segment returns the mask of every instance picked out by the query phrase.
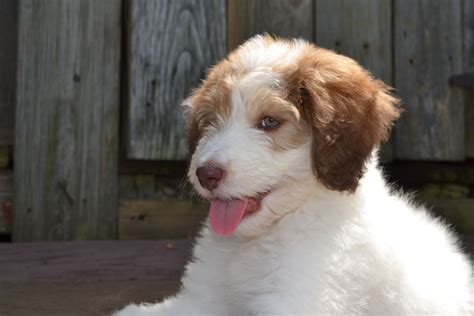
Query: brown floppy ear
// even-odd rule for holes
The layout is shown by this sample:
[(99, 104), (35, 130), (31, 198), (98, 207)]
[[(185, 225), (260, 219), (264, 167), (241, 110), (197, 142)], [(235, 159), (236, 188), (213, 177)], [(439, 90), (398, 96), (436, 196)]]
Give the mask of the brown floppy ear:
[(183, 108), (184, 118), (186, 129), (186, 133), (188, 148), (188, 160), (189, 162), (197, 146), (199, 139), (201, 135), (199, 128), (198, 122), (195, 114), (195, 110), (193, 107), (193, 99), (192, 95), (184, 100), (181, 105)]
[(216, 125), (217, 117), (217, 113), (223, 116), (226, 116), (230, 110), (230, 89), (224, 84), (215, 84), (215, 75), (205, 81), (198, 89), (194, 90), (190, 97), (183, 101), (182, 106), (184, 106), (184, 116), (186, 124), (188, 147), (188, 158), (191, 159), (202, 136), (206, 126), (211, 125)]
[(390, 88), (380, 81), (375, 79), (364, 69), (351, 59), (327, 50), (311, 46), (306, 52), (300, 62), (298, 74), (299, 81), (298, 88), (303, 113), (311, 128), (313, 140), (312, 149), (313, 170), (318, 179), (328, 188), (333, 190), (354, 192), (365, 170), (365, 164), (374, 148), (382, 141), (387, 139), (394, 120), (399, 117), (400, 111), (396, 106), (400, 101), (390, 94)]

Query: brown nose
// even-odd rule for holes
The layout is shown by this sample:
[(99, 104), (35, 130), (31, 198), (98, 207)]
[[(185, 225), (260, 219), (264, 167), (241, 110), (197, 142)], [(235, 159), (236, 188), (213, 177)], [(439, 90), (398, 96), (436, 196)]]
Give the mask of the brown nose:
[(217, 187), (220, 180), (223, 178), (224, 174), (224, 170), (214, 165), (206, 165), (201, 167), (200, 167), (196, 170), (196, 174), (202, 187), (207, 189), (211, 191)]

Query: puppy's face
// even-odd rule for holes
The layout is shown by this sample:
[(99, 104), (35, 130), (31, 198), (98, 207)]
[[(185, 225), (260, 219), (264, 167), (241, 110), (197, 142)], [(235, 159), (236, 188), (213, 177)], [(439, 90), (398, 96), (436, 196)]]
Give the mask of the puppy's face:
[(303, 41), (283, 41), (259, 36), (250, 40), (212, 69), (203, 84), (186, 100), (191, 162), (188, 175), (191, 182), (200, 194), (211, 201), (209, 218), (213, 232), (222, 235), (232, 235), (251, 236), (260, 234), (285, 215), (299, 208), (314, 190), (332, 190), (354, 192), (364, 171), (364, 164), (374, 147), (386, 137), (393, 120), (398, 117), (399, 112), (393, 105), (398, 101), (387, 92), (387, 88), (380, 82), (375, 80), (353, 60), (314, 46)]

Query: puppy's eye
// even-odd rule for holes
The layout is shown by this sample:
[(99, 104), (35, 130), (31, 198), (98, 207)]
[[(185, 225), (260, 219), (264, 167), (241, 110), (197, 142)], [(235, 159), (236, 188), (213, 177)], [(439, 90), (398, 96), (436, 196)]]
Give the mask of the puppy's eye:
[(280, 126), (280, 122), (274, 118), (269, 116), (265, 116), (259, 123), (259, 128), (266, 130), (273, 129), (274, 129)]

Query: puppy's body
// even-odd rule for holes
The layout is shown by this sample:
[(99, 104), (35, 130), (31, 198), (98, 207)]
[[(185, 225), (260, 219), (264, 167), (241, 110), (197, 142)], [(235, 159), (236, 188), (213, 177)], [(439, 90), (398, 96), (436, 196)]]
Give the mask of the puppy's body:
[(249, 239), (218, 237), (205, 227), (194, 249), (194, 262), (190, 263), (183, 281), (183, 290), (178, 296), (158, 305), (140, 306), (130, 306), (125, 314), (134, 315), (137, 311), (174, 315), (206, 314), (223, 315), (305, 314), (324, 315), (467, 315), (470, 307), (470, 265), (455, 245), (456, 241), (443, 226), (434, 220), (422, 209), (416, 209), (403, 198), (391, 195), (384, 185), (379, 171), (372, 166), (363, 179), (359, 189), (352, 196), (329, 191), (309, 197), (306, 204), (298, 210), (284, 217), (264, 235)]
[[(203, 85), (189, 100), (192, 161), (188, 176), (200, 195), (211, 200), (211, 227), (205, 226), (194, 250), (194, 260), (187, 267), (182, 290), (177, 296), (157, 305), (131, 305), (118, 315), (164, 314), (247, 315), (273, 314), (364, 315), (462, 315), (472, 313), (472, 275), (470, 262), (461, 252), (450, 232), (422, 208), (415, 207), (403, 196), (390, 192), (377, 165), (375, 154), (370, 154), (387, 133), (391, 123), (399, 114), (393, 106), (396, 101), (381, 83), (373, 79), (350, 59), (314, 47), (302, 41), (285, 42), (257, 36), (216, 67)], [(197, 170), (206, 164), (225, 171), (224, 176), (204, 181)], [(277, 125), (270, 128), (266, 124), (273, 124), (269, 117), (276, 117)], [(231, 217), (230, 222), (219, 218), (219, 213)], [(242, 218), (234, 219), (236, 211)]]

